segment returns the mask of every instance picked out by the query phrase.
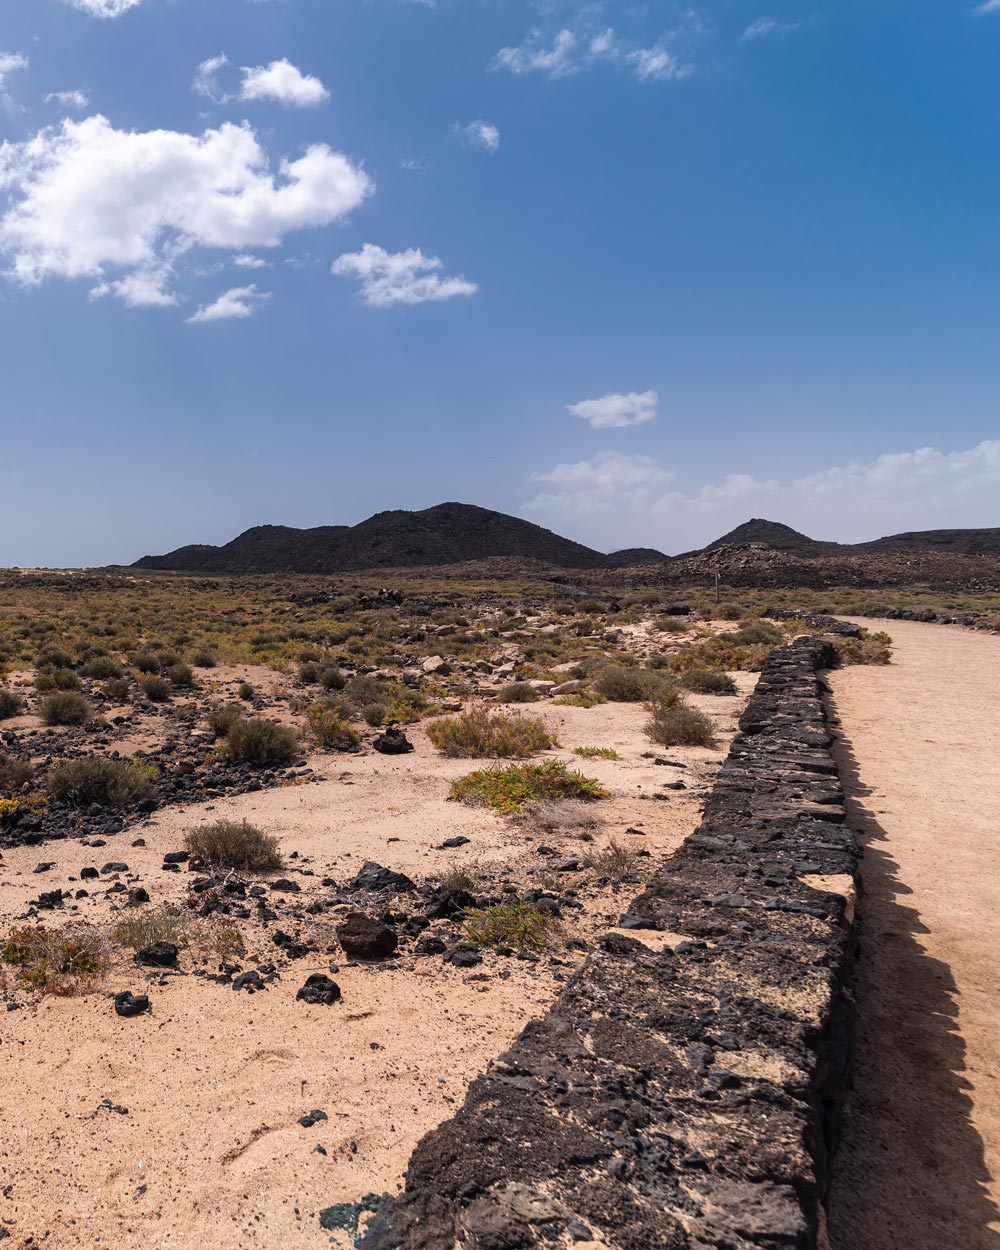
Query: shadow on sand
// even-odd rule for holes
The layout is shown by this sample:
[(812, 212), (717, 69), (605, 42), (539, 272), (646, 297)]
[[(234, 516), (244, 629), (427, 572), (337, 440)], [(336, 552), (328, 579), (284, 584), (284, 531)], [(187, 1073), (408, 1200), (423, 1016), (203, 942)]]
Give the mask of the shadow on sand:
[(999, 1212), (984, 1186), (991, 1178), (985, 1166), (982, 1140), (972, 1124), (968, 1081), (963, 1076), (966, 1046), (957, 1028), (956, 986), (948, 965), (925, 954), (918, 935), (928, 932), (915, 909), (904, 901), (912, 892), (900, 878), (887, 835), (865, 803), (870, 792), (861, 782), (857, 762), (841, 728), (834, 695), (827, 694), (830, 725), (838, 740), (835, 752), (847, 798), (847, 814), (863, 845), (860, 955), (856, 971), (857, 1027), (853, 1091), (849, 1099), (829, 1197), (829, 1231), (832, 1250), (1000, 1250)]

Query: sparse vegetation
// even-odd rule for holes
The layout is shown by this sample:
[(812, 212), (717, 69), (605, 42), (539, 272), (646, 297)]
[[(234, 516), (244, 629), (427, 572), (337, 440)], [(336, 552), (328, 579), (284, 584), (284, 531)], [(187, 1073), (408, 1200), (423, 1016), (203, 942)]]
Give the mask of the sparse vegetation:
[(519, 681), (503, 686), (497, 697), (501, 703), (528, 703), (538, 701), (540, 697), (538, 691), (526, 681)]
[(646, 733), (653, 742), (666, 747), (682, 745), (710, 746), (715, 737), (715, 727), (710, 718), (693, 708), (682, 698), (676, 697), (669, 700), (661, 700), (650, 705), (650, 718), (646, 725)]
[(736, 693), (736, 683), (728, 673), (695, 668), (687, 671), (681, 675), (681, 684), (688, 690), (696, 693), (728, 695)]
[(590, 708), (604, 704), (608, 702), (607, 698), (603, 695), (591, 690), (582, 690), (573, 693), (557, 696), (551, 700), (553, 704), (559, 706), (568, 706), (586, 708)]
[(623, 757), (613, 748), (592, 746), (581, 746), (573, 748), (574, 754), (587, 758), (597, 758), (620, 761)]
[(456, 715), (429, 721), (426, 726), (428, 736), (434, 745), (447, 756), (457, 758), (493, 758), (522, 759), (557, 745), (555, 737), (540, 718), (477, 707)]
[(669, 685), (669, 680), (660, 674), (646, 669), (611, 665), (601, 671), (594, 683), (594, 689), (608, 700), (616, 702), (644, 702), (658, 696), (663, 689)]
[(0, 795), (8, 794), (20, 789), (31, 781), (34, 771), (30, 762), (0, 751)]
[(80, 922), (74, 922), (54, 929), (24, 926), (14, 929), (9, 933), (0, 953), (0, 960), (12, 968), (17, 981), (44, 994), (67, 995), (83, 992), (92, 987), (105, 971), (108, 963), (108, 944), (106, 934), (102, 929)]
[(122, 666), (110, 656), (95, 656), (84, 664), (81, 671), (88, 678), (102, 680), (120, 678), (123, 672)]
[(126, 806), (150, 796), (155, 773), (148, 767), (131, 761), (116, 760), (101, 756), (91, 756), (55, 765), (48, 774), (47, 789), (54, 798), (74, 806), (84, 806), (92, 803), (102, 806)]
[(224, 867), (259, 871), (279, 869), (283, 863), (278, 840), (245, 821), (221, 819), (191, 831), (185, 837), (186, 848), (192, 855), (209, 863)]
[(552, 760), (536, 765), (514, 765), (477, 771), (455, 781), (451, 784), (451, 798), (505, 814), (524, 812), (529, 806), (564, 799), (595, 800), (609, 798), (609, 792), (595, 779), (587, 777), (558, 760)]
[(469, 940), (479, 945), (507, 946), (517, 950), (541, 950), (550, 946), (561, 928), (558, 917), (552, 912), (518, 900), (469, 912), (462, 928)]
[(605, 847), (589, 856), (585, 862), (597, 875), (617, 881), (625, 880), (632, 876), (640, 857), (638, 849), (611, 838)]
[(42, 701), (38, 712), (44, 724), (51, 726), (69, 726), (83, 724), (94, 714), (88, 701), (79, 693), (68, 691), (51, 694)]
[(227, 737), (234, 724), (245, 716), (244, 709), (237, 704), (230, 703), (222, 705), (218, 704), (211, 707), (208, 712), (206, 718), (210, 730), (216, 739)]
[(152, 702), (160, 703), (169, 701), (172, 694), (172, 688), (170, 682), (165, 678), (157, 674), (147, 674), (140, 679), (139, 684), (146, 697)]
[(24, 708), (23, 698), (17, 692), (5, 687), (0, 687), (0, 720), (7, 719), (20, 715)]
[(330, 701), (320, 701), (313, 704), (307, 709), (306, 716), (310, 729), (319, 745), (328, 748), (338, 748), (358, 745), (361, 737), (353, 728), (344, 713), (343, 705)]
[(842, 665), (886, 665), (891, 663), (892, 649), (892, 637), (883, 631), (871, 632), (862, 628), (860, 638), (839, 637), (833, 642), (838, 661)]
[(292, 759), (298, 750), (298, 740), (294, 730), (277, 722), (262, 718), (243, 718), (235, 721), (230, 728), (226, 740), (226, 755), (235, 762), (263, 766), (286, 763)]

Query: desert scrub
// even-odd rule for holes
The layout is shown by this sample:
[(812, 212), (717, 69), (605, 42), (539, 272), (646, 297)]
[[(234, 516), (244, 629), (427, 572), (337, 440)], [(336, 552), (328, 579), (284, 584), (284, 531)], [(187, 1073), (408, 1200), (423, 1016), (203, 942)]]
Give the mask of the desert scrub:
[(503, 687), (498, 694), (498, 701), (505, 704), (537, 702), (540, 696), (537, 690), (526, 681), (517, 681)]
[(43, 693), (58, 690), (73, 691), (81, 689), (82, 684), (76, 674), (69, 668), (44, 669), (35, 676), (33, 684), (38, 692)]
[(660, 632), (675, 634), (688, 632), (692, 628), (692, 624), (690, 620), (686, 618), (670, 616), (663, 616), (654, 621), (653, 628)]
[(266, 834), (246, 821), (222, 819), (188, 832), (185, 839), (186, 848), (192, 855), (209, 863), (225, 867), (262, 871), (281, 868), (283, 862), (277, 837)]
[(298, 740), (294, 730), (271, 720), (260, 718), (244, 718), (238, 720), (230, 727), (226, 741), (226, 755), (231, 761), (261, 766), (284, 763), (292, 759), (298, 749)]
[(166, 702), (170, 700), (172, 693), (172, 688), (169, 682), (163, 677), (156, 674), (147, 674), (141, 678), (139, 684), (146, 697), (152, 702)]
[(726, 672), (693, 668), (682, 674), (681, 683), (686, 689), (696, 693), (729, 695), (736, 693), (736, 684), (732, 677)]
[(607, 698), (603, 695), (591, 690), (583, 690), (576, 692), (552, 698), (552, 705), (590, 708), (604, 704), (608, 702)]
[(624, 880), (632, 876), (640, 857), (638, 848), (621, 843), (612, 837), (606, 846), (584, 859), (585, 866), (595, 871), (599, 876), (618, 881)]
[(131, 910), (112, 927), (109, 939), (112, 946), (134, 951), (161, 941), (181, 946), (187, 945), (190, 919), (170, 904), (159, 907)]
[(0, 795), (18, 790), (30, 781), (33, 775), (33, 769), (29, 762), (0, 751)]
[(204, 649), (195, 652), (191, 658), (191, 662), (194, 667), (210, 669), (216, 667), (216, 660), (212, 652)]
[(85, 677), (102, 680), (120, 678), (123, 673), (122, 666), (110, 656), (95, 656), (84, 664), (81, 671)]
[(615, 749), (607, 747), (587, 746), (573, 747), (573, 753), (585, 758), (599, 758), (619, 761), (623, 758)]
[(658, 673), (649, 670), (612, 665), (601, 671), (594, 683), (594, 689), (608, 700), (618, 702), (644, 702), (656, 697), (669, 684), (669, 680)]
[(106, 934), (98, 928), (79, 922), (74, 922), (56, 929), (47, 929), (42, 926), (16, 928), (9, 933), (0, 952), (0, 959), (11, 968), (17, 982), (46, 994), (69, 995), (92, 988), (106, 970), (108, 963), (108, 948)]
[(47, 789), (53, 798), (78, 807), (93, 803), (102, 806), (126, 806), (148, 797), (152, 790), (154, 776), (150, 768), (131, 761), (115, 760), (102, 756), (94, 756), (60, 763), (52, 768), (47, 777)]
[(519, 900), (469, 912), (463, 926), (464, 933), (470, 941), (478, 945), (508, 946), (516, 950), (540, 950), (548, 947), (561, 928), (558, 918), (550, 912)]
[(206, 716), (208, 727), (216, 739), (227, 737), (234, 724), (245, 716), (244, 709), (237, 704), (230, 703), (225, 705), (218, 704), (211, 707)]
[(112, 678), (105, 682), (102, 692), (109, 701), (119, 704), (128, 702), (131, 692), (131, 684), (125, 676), (118, 678)]
[(504, 711), (494, 711), (482, 707), (470, 709), (458, 715), (428, 721), (426, 731), (431, 741), (444, 755), (455, 758), (497, 758), (522, 759), (557, 745), (556, 739), (541, 719)]
[(536, 765), (513, 765), (477, 771), (451, 782), (450, 798), (473, 805), (483, 806), (503, 814), (517, 814), (534, 804), (541, 804), (564, 799), (594, 800), (610, 798), (609, 792), (595, 779), (587, 777), (558, 760), (552, 760)]
[(38, 711), (44, 725), (55, 726), (81, 725), (93, 715), (91, 704), (79, 693), (67, 691), (50, 694), (42, 701)]
[(681, 697), (658, 701), (649, 706), (650, 718), (645, 727), (646, 735), (656, 744), (667, 747), (681, 745), (709, 746), (714, 739), (715, 727), (710, 718), (693, 708)]
[(254, 687), (248, 682), (244, 681), (239, 684), (237, 691), (237, 695), (239, 699), (245, 702), (251, 702), (255, 697), (256, 693)]
[(892, 640), (890, 635), (881, 631), (871, 633), (862, 627), (860, 638), (838, 637), (833, 641), (838, 663), (842, 665), (886, 665), (891, 662)]
[(360, 737), (344, 714), (343, 705), (327, 701), (317, 701), (306, 710), (306, 718), (310, 729), (318, 744), (323, 747), (334, 748), (355, 746), (359, 744)]
[(192, 689), (195, 684), (194, 673), (190, 666), (181, 661), (168, 667), (166, 671), (167, 678), (173, 687), (179, 689)]
[(24, 702), (20, 695), (8, 688), (0, 687), (0, 720), (7, 719), (18, 715), (24, 710)]

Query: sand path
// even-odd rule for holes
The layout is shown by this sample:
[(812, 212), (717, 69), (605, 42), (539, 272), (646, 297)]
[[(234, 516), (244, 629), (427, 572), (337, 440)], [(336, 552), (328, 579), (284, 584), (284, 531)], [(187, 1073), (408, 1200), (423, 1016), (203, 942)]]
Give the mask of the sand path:
[(1000, 1247), (1000, 800), (1000, 638), (952, 627), (892, 621), (862, 623), (891, 632), (896, 645), (894, 664), (885, 668), (851, 668), (832, 673), (832, 709), (843, 725), (842, 762), (855, 824), (865, 844), (862, 950), (857, 989), (859, 1026), (855, 1087), (831, 1194), (831, 1240), (835, 1250), (996, 1250)]

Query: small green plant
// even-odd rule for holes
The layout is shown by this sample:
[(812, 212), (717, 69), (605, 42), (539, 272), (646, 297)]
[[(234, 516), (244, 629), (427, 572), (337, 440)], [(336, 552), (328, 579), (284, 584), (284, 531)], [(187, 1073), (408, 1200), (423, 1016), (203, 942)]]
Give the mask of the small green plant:
[(573, 747), (573, 753), (586, 758), (597, 758), (620, 761), (623, 757), (613, 748), (592, 746)]
[(611, 665), (602, 670), (594, 683), (595, 690), (609, 700), (617, 702), (644, 702), (658, 696), (670, 681), (660, 674), (647, 669), (631, 668), (615, 665)]
[(277, 837), (266, 834), (246, 821), (222, 819), (188, 832), (185, 839), (186, 848), (192, 855), (209, 863), (225, 867), (262, 871), (281, 868), (283, 862)]
[(18, 790), (30, 781), (33, 775), (33, 768), (29, 762), (0, 751), (0, 795)]
[(318, 744), (323, 747), (334, 748), (357, 745), (360, 741), (360, 737), (343, 713), (343, 705), (327, 701), (320, 701), (311, 705), (306, 712), (307, 722)]
[(51, 694), (44, 699), (39, 708), (39, 714), (44, 724), (51, 726), (67, 726), (84, 724), (93, 714), (91, 705), (80, 693), (65, 691)]
[(4, 687), (0, 687), (0, 720), (7, 719), (18, 715), (24, 710), (24, 702), (21, 696), (11, 689)]
[(504, 711), (496, 711), (483, 707), (476, 707), (455, 716), (444, 717), (427, 722), (426, 731), (432, 743), (445, 755), (454, 758), (498, 758), (521, 759), (557, 745), (557, 741), (542, 719)]
[(681, 675), (681, 683), (686, 689), (695, 693), (728, 695), (736, 693), (736, 684), (732, 677), (726, 672), (694, 668)]
[(58, 764), (50, 771), (47, 781), (47, 789), (53, 798), (78, 807), (93, 803), (102, 806), (127, 806), (149, 796), (153, 781), (150, 768), (131, 761), (115, 760), (102, 756), (91, 756)]
[(230, 703), (224, 705), (218, 704), (211, 707), (208, 712), (206, 718), (209, 728), (216, 739), (227, 737), (234, 724), (245, 716), (244, 709), (237, 704)]
[(463, 925), (463, 930), (470, 941), (478, 945), (508, 946), (517, 950), (541, 950), (547, 948), (561, 928), (558, 918), (551, 912), (518, 900), (512, 902), (470, 911)]
[(538, 701), (540, 696), (537, 690), (526, 681), (517, 681), (503, 687), (499, 692), (497, 697), (499, 702), (508, 704), (521, 703), (529, 703)]
[(650, 718), (645, 727), (647, 735), (654, 743), (667, 747), (680, 745), (709, 746), (715, 738), (715, 727), (710, 718), (693, 708), (680, 697), (667, 701), (659, 701), (649, 706)]
[(139, 684), (145, 695), (151, 702), (160, 703), (169, 701), (172, 694), (172, 688), (170, 682), (165, 678), (157, 674), (148, 674), (141, 678)]
[(604, 704), (608, 702), (607, 698), (603, 695), (591, 690), (583, 690), (555, 697), (552, 701), (553, 705), (590, 708)]
[(506, 814), (522, 813), (529, 805), (564, 799), (598, 800), (610, 797), (608, 791), (595, 779), (589, 778), (558, 760), (550, 760), (538, 765), (513, 765), (476, 771), (452, 782), (450, 798)]
[(236, 720), (230, 728), (226, 742), (226, 756), (236, 763), (246, 763), (258, 766), (286, 763), (293, 758), (298, 749), (298, 740), (294, 730), (277, 722), (262, 718), (245, 718)]

